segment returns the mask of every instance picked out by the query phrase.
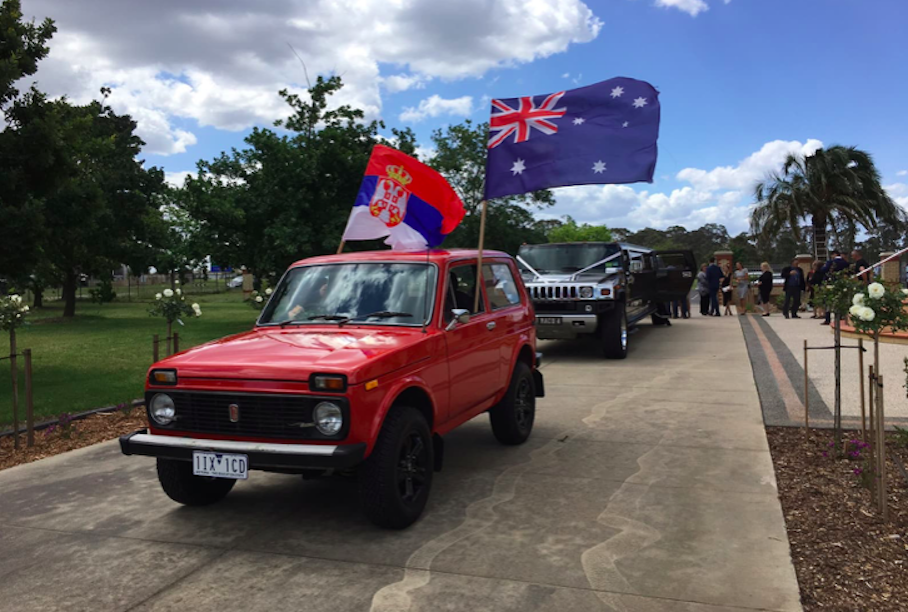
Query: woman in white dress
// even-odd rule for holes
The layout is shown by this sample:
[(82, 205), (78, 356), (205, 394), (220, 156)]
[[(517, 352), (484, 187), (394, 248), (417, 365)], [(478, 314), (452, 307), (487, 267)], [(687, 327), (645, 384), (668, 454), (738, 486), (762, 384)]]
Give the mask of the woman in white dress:
[(735, 277), (738, 307), (738, 315), (746, 315), (746, 303), (750, 288), (750, 281), (749, 272), (739, 260), (736, 264)]

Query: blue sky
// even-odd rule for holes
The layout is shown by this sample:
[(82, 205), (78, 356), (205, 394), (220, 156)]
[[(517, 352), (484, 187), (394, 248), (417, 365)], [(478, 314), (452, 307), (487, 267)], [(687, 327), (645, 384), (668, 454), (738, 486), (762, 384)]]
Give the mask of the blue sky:
[[(113, 106), (134, 114), (148, 143), (147, 162), (164, 168), (175, 181), (198, 161), (240, 144), (251, 125), (267, 125), (284, 112), (276, 89), (301, 86), (300, 68), (285, 44), (294, 44), (314, 73), (340, 72), (348, 83), (344, 97), (392, 126), (412, 126), (425, 146), (433, 129), (468, 118), (486, 120), (489, 98), (548, 93), (623, 75), (649, 81), (661, 92), (662, 118), (656, 179), (652, 185), (565, 188), (556, 192), (558, 204), (540, 216), (571, 215), (580, 220), (634, 228), (678, 224), (694, 227), (708, 221), (723, 223), (733, 232), (745, 230), (751, 184), (790, 152), (809, 153), (822, 144), (852, 144), (872, 152), (891, 194), (908, 207), (908, 43), (903, 32), (908, 19), (908, 1), (892, 0), (536, 0), (532, 5), (494, 0), (466, 0), (451, 4), (425, 0), (278, 0), (264, 8), (234, 0), (190, 8), (175, 0), (161, 0), (152, 8), (101, 0), (77, 8), (46, 0), (24, 0), (25, 13), (56, 18), (60, 31), (38, 76), (41, 87), (76, 98), (93, 95), (99, 82), (114, 85)], [(112, 19), (127, 27), (109, 28)]]

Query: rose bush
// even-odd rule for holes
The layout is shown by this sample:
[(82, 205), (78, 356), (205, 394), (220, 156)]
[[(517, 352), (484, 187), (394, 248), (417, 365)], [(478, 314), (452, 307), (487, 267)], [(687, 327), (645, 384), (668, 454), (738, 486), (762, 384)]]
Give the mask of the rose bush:
[[(172, 324), (176, 322), (184, 326), (183, 318), (188, 317), (200, 317), (202, 313), (201, 309), (197, 303), (188, 304), (181, 289), (178, 287), (174, 290), (168, 289), (156, 294), (154, 302), (148, 311), (150, 316), (159, 316), (165, 318), (168, 328), (167, 332), (168, 338), (172, 336)], [(175, 282), (178, 285), (179, 281)]]
[(25, 318), (29, 311), (29, 306), (25, 304), (20, 295), (16, 294), (5, 296), (0, 296), (0, 328), (4, 331), (11, 331), (25, 324)]

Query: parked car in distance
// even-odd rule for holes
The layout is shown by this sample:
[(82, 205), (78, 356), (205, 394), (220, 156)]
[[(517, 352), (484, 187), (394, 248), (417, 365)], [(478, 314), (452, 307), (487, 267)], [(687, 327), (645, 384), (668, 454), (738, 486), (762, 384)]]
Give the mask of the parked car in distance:
[(243, 276), (242, 275), (234, 277), (226, 282), (226, 286), (229, 288), (239, 288), (243, 286)]
[[(492, 250), (483, 253), (482, 282), (477, 284), (477, 251), (454, 250), (425, 253), (384, 251), (352, 253), (311, 258), (292, 265), (279, 282), (253, 330), (196, 347), (155, 363), (148, 372), (145, 398), (150, 427), (120, 438), (123, 454), (156, 456), (158, 478), (167, 496), (186, 505), (207, 505), (218, 501), (253, 470), (313, 475), (339, 470), (358, 473), (363, 509), (373, 522), (387, 528), (405, 528), (420, 516), (428, 499), (433, 473), (442, 467), (444, 434), (487, 411), (494, 436), (505, 445), (521, 444), (529, 437), (534, 423), (535, 399), (544, 393), (536, 346), (533, 307), (512, 257)], [(479, 308), (474, 308), (475, 291), (479, 291)]]
[(531, 245), (521, 245), (517, 258), (525, 281), (535, 306), (538, 339), (575, 339), (581, 337), (594, 337), (600, 342), (605, 358), (625, 359), (628, 349), (630, 328), (648, 316), (657, 325), (667, 323), (669, 314), (666, 304), (676, 299), (686, 299), (696, 275), (696, 264), (692, 250), (660, 251), (625, 243), (584, 242)]

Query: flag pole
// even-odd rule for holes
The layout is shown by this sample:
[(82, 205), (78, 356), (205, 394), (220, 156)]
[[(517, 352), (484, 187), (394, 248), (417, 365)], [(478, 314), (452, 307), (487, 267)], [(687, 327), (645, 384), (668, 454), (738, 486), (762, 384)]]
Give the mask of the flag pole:
[(342, 239), (339, 245), (337, 252), (337, 254), (341, 254), (345, 245), (345, 241)]
[(476, 313), (479, 311), (479, 304), (481, 293), (480, 284), (482, 277), (482, 269), (484, 242), (484, 237), (487, 208), (487, 200), (482, 200), (482, 207), (480, 223), (478, 250), (477, 268), (476, 277), (476, 288), (474, 300), (474, 307), (473, 312)]

